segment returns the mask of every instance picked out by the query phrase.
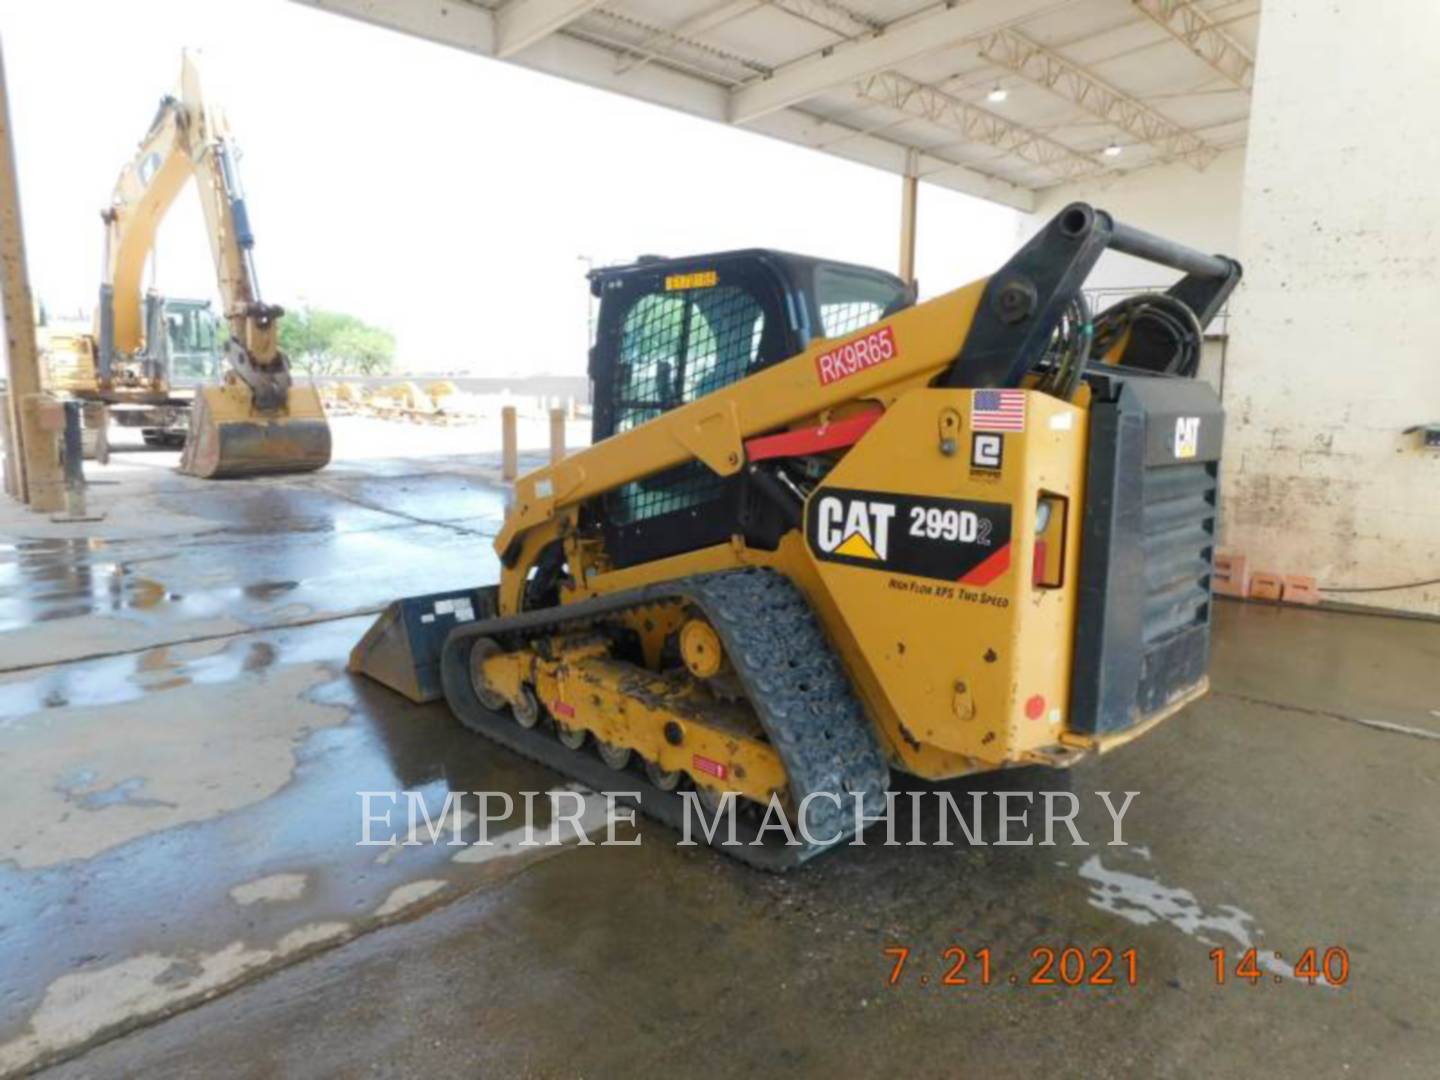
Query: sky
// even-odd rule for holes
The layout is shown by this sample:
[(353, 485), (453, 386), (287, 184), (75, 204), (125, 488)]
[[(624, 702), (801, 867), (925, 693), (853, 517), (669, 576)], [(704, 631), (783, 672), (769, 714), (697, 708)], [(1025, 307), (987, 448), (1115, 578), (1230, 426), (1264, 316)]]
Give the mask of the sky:
[[(207, 98), (223, 106), (242, 154), (240, 166), (256, 239), (255, 258), (264, 299), (290, 307), (306, 304), (346, 311), (394, 332), (401, 369), (494, 375), (584, 373), (589, 302), (585, 266), (629, 261), (643, 252), (676, 256), (759, 245), (896, 269), (901, 180), (879, 170), (279, 0), (0, 0), (0, 44), (4, 50), (32, 288), (52, 314), (90, 313), (100, 280), (104, 231), (98, 214), (165, 94), (177, 87), (182, 47), (201, 49)], [(992, 272), (1015, 248), (1020, 216), (1005, 207), (922, 184), (917, 259), (922, 296), (935, 295)], [(198, 201), (191, 184), (170, 212), (157, 241), (154, 282), (166, 295), (206, 297), (216, 292)]]

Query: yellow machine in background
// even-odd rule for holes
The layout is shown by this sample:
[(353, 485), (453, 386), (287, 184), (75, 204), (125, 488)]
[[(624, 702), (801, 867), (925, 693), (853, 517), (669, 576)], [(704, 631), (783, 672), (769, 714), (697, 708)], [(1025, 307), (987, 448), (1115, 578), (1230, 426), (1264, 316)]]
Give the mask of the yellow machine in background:
[(145, 294), (146, 341), (142, 353), (132, 358), (120, 375), (101, 388), (96, 338), (89, 320), (43, 317), (37, 330), (45, 385), (49, 391), (81, 400), (85, 406), (84, 440), (86, 457), (104, 460), (108, 453), (108, 428), (110, 424), (139, 429), (147, 446), (181, 448), (185, 443), (195, 385), (216, 380), (222, 371), (225, 332), (209, 300), (164, 297), (152, 290)]
[[(153, 423), (166, 410), (190, 410), (181, 470), (206, 479), (315, 470), (328, 464), (331, 448), (330, 432), (317, 390), (293, 385), (288, 361), (278, 346), (278, 326), (284, 310), (262, 301), (253, 258), (254, 241), (236, 167), (236, 154), (223, 113), (203, 100), (199, 69), (192, 53), (183, 55), (179, 97), (166, 96), (133, 159), (123, 169), (103, 218), (106, 225), (105, 269), (92, 339), (71, 333), (52, 333), (48, 364), (53, 386), (89, 401), (137, 409)], [(153, 292), (142, 294), (142, 280), (160, 223), (189, 178), (196, 182), (215, 267), (227, 339), (223, 351), (227, 369), (222, 384), (197, 387), (192, 401), (175, 393), (169, 321), (176, 308)]]
[[(1223, 414), (1215, 391), (1195, 379), (1205, 325), (1239, 281), (1239, 265), (1130, 228), (1081, 203), (1063, 210), (992, 277), (917, 305), (905, 283), (881, 271), (756, 249), (595, 270), (591, 282), (600, 306), (592, 364), (595, 445), (517, 480), (513, 503), (495, 545), (503, 567), (498, 586), (404, 600), (391, 606), (352, 653), (352, 666), (421, 701), (442, 695), (463, 724), (597, 788), (639, 789), (648, 814), (679, 824), (684, 791), (711, 807), (738, 799), (757, 839), (725, 850), (760, 866), (785, 867), (843, 840), (880, 811), (893, 769), (933, 781), (1031, 763), (1060, 767), (1128, 741), (1206, 692), (1211, 575)], [(1107, 247), (1185, 271), (1171, 290), (1127, 299), (1092, 318), (1081, 285)], [(764, 816), (778, 801), (802, 841), (775, 847)]]

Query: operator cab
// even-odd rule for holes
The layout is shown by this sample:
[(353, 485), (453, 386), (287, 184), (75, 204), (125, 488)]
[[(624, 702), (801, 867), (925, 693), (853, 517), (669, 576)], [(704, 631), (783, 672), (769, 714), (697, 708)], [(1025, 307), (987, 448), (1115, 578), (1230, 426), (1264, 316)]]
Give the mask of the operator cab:
[(914, 289), (895, 275), (871, 268), (764, 249), (751, 249), (675, 259), (645, 257), (633, 264), (594, 270), (590, 275), (592, 293), (601, 300), (595, 340), (589, 360), (595, 416), (592, 441), (622, 432), (801, 352), (817, 339), (843, 337), (915, 303)]
[(165, 335), (164, 340), (171, 386), (184, 386), (220, 379), (221, 373), (224, 339), (218, 319), (209, 300), (164, 298)]
[[(592, 442), (629, 430), (804, 351), (815, 339), (844, 337), (914, 304), (916, 290), (897, 276), (872, 268), (763, 249), (751, 249), (676, 259), (642, 258), (633, 264), (593, 270), (589, 277), (600, 307), (590, 361), (593, 408)], [(754, 547), (773, 547), (787, 526), (748, 486), (743, 475), (722, 478), (695, 461), (623, 485), (607, 494), (593, 519), (605, 533), (607, 550), (621, 567), (724, 541), (739, 530)]]

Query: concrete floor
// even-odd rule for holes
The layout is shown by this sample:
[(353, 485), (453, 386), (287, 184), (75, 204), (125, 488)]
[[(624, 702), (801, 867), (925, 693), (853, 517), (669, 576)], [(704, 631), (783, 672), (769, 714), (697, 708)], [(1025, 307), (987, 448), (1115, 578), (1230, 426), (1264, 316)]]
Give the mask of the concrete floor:
[[(1440, 1057), (1440, 1005), (1427, 978), (1440, 968), (1440, 623), (1221, 604), (1211, 696), (1131, 746), (1062, 774), (1033, 769), (949, 786), (953, 791), (1070, 789), (1081, 796), (1083, 836), (1109, 836), (1092, 791), (1140, 791), (1125, 824), (1129, 847), (849, 847), (782, 878), (753, 872), (642, 821), (639, 847), (359, 848), (359, 790), (418, 789), (437, 810), (447, 790), (544, 791), (562, 779), (460, 731), (441, 706), (416, 707), (343, 673), (344, 659), (374, 610), (394, 596), (493, 581), (492, 537), (503, 509), (492, 462), (428, 435), (427, 459), (350, 457), (313, 476), (209, 485), (172, 474), (173, 454), (126, 454), (93, 473), (92, 500), (110, 513), (99, 525), (54, 525), (12, 507), (0, 510), (0, 897), (0, 1075), (54, 1063), (53, 1076), (489, 1075), (812, 1074), (1307, 1075), (1434, 1076)], [(1028, 987), (1034, 947), (1137, 949), (1138, 987)], [(1351, 977), (1342, 989), (1293, 981), (1271, 955), (1333, 945), (1349, 949)], [(944, 948), (992, 949), (993, 986), (941, 987)], [(1216, 985), (1208, 951), (1257, 946), (1269, 961), (1261, 983)], [(889, 987), (888, 945), (913, 949), (902, 985)]]

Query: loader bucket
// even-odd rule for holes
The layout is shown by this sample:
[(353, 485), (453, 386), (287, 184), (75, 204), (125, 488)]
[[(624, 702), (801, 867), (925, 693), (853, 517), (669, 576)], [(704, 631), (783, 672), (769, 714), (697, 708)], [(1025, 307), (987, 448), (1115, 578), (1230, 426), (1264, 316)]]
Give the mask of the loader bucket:
[(312, 387), (290, 387), (285, 408), (274, 412), (262, 412), (254, 409), (249, 389), (237, 384), (198, 388), (191, 412), (189, 433), (180, 465), (181, 472), (207, 479), (280, 474), (318, 470), (330, 462), (331, 435), (318, 392)]
[(392, 602), (381, 613), (350, 654), (346, 670), (365, 675), (419, 704), (439, 700), (443, 695), (439, 672), (440, 653), (449, 634), (457, 625), (492, 616), (495, 612), (495, 586), (490, 586), (410, 597)]

